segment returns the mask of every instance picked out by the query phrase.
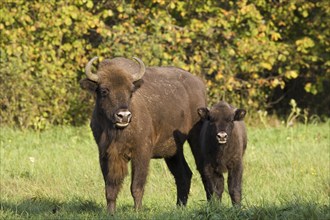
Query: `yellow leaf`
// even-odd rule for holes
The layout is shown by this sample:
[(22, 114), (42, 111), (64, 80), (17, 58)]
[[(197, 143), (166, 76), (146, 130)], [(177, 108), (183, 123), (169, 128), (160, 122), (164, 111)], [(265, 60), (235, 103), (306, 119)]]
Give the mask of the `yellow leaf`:
[(302, 14), (304, 18), (308, 17), (309, 14), (307, 10), (304, 10), (302, 13)]
[(215, 78), (216, 80), (220, 80), (224, 78), (223, 74), (219, 71), (216, 76)]
[(93, 2), (92, 1), (88, 1), (86, 5), (88, 9), (89, 8), (92, 8), (93, 6)]
[(260, 66), (268, 70), (271, 70), (272, 69), (272, 65), (270, 63), (264, 62), (262, 62), (261, 61)]
[(257, 79), (259, 78), (259, 75), (257, 73), (253, 73), (252, 76), (252, 78)]
[(234, 49), (230, 48), (228, 52), (230, 54), (228, 55), (234, 56), (236, 54)]
[(71, 15), (71, 16), (73, 19), (77, 19), (78, 15), (76, 12), (72, 12)]
[(310, 92), (311, 88), (311, 83), (306, 83), (305, 88), (304, 86), (305, 91)]
[(202, 59), (200, 55), (194, 55), (193, 57), (193, 61), (194, 60), (197, 62), (201, 62)]
[(289, 70), (291, 71), (287, 71), (285, 74), (286, 78), (290, 79), (294, 79), (298, 77), (298, 72), (294, 70)]
[(118, 12), (123, 12), (124, 10), (122, 5), (119, 5), (117, 8)]
[(185, 43), (192, 43), (192, 40), (190, 38), (186, 38), (182, 41)]
[(65, 24), (68, 25), (68, 26), (72, 24), (72, 19), (71, 21), (70, 17), (66, 17), (65, 20)]
[(318, 91), (317, 90), (314, 84), (313, 86), (312, 83), (308, 82), (310, 83), (306, 83), (304, 88), (305, 90), (306, 91), (313, 94), (314, 95), (316, 95)]
[(108, 12), (108, 16), (111, 17), (114, 15), (113, 11), (111, 10), (106, 11)]
[(277, 87), (280, 83), (281, 82), (277, 79), (274, 79), (271, 83), (271, 84), (273, 88)]
[(273, 32), (271, 34), (271, 38), (273, 41), (277, 41), (277, 40), (281, 39), (281, 35), (279, 33)]
[(226, 86), (229, 91), (232, 91), (233, 90), (233, 86), (230, 84), (229, 84)]

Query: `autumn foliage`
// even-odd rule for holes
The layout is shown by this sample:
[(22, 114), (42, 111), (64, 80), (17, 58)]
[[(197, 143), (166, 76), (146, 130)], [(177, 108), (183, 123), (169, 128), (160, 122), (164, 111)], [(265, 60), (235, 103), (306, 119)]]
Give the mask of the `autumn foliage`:
[(83, 76), (84, 66), (91, 57), (98, 55), (101, 59), (119, 56), (130, 58), (134, 56), (140, 57), (148, 66), (159, 65), (171, 65), (180, 67), (204, 78), (207, 84), (210, 104), (222, 99), (239, 106), (244, 106), (252, 113), (260, 109), (279, 114), (287, 114), (290, 99), (295, 99), (299, 106), (308, 110), (312, 114), (329, 115), (330, 59), (330, 4), (328, 0), (314, 1), (293, 0), (289, 1), (244, 0), (234, 1), (213, 0), (179, 1), (161, 0), (133, 1), (82, 0), (12, 1), (6, 0), (0, 10), (0, 43), (1, 47), (0, 76), (0, 123), (40, 129), (52, 124), (84, 124), (90, 113), (92, 102), (91, 97), (79, 88), (78, 82)]

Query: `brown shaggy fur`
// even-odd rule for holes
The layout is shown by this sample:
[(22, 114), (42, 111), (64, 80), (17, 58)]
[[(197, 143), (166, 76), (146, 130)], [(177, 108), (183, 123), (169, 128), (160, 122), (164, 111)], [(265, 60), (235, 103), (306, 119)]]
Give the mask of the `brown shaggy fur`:
[[(82, 79), (81, 87), (96, 94), (96, 101), (91, 123), (91, 127), (95, 140), (98, 145), (101, 169), (104, 177), (108, 211), (112, 213), (115, 211), (116, 199), (124, 178), (127, 174), (127, 162), (131, 160), (132, 170), (131, 190), (136, 210), (142, 206), (142, 200), (149, 164), (150, 158), (164, 158), (175, 179), (177, 190), (177, 205), (186, 204), (190, 187), (192, 173), (183, 156), (183, 144), (187, 139), (194, 153), (198, 147), (199, 130), (201, 125), (196, 109), (206, 106), (206, 90), (203, 82), (197, 77), (181, 69), (173, 67), (147, 67), (142, 79), (134, 81), (132, 75), (139, 71), (139, 66), (136, 62), (123, 58), (116, 58), (111, 60), (105, 60), (100, 63), (97, 73), (99, 79), (97, 83), (88, 79)], [(117, 128), (118, 117), (115, 117), (118, 112), (123, 110), (131, 112), (131, 120), (128, 126), (123, 128)]]
[(221, 199), (224, 188), (224, 178), (223, 173), (228, 171), (228, 187), (232, 202), (235, 205), (239, 205), (241, 201), (241, 196), (243, 165), (243, 157), (247, 143), (246, 129), (243, 121), (242, 121), (246, 113), (245, 109), (238, 109), (234, 108), (227, 103), (222, 101), (213, 106), (210, 110), (206, 108), (199, 108), (198, 113), (204, 122), (200, 133), (201, 149), (198, 159), (198, 168), (201, 174), (206, 192), (207, 198), (209, 201), (214, 193), (221, 201)]

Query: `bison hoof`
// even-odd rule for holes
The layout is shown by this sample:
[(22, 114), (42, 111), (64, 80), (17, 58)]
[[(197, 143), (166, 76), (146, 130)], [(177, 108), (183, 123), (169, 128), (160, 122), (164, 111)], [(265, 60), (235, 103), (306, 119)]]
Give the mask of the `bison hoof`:
[(115, 211), (116, 207), (115, 209), (115, 204), (108, 204), (107, 209), (108, 214), (113, 215), (114, 215)]

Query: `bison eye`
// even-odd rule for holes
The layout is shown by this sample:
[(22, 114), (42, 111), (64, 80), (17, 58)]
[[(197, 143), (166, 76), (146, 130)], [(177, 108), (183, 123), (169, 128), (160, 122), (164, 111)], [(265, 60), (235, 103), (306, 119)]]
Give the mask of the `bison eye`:
[(208, 115), (207, 120), (212, 124), (214, 124), (216, 121), (216, 119), (209, 116)]
[(234, 119), (232, 118), (227, 118), (226, 121), (228, 123), (233, 123), (234, 121)]
[(100, 91), (101, 98), (102, 96), (103, 98), (107, 96), (109, 92), (110, 91), (106, 88), (101, 88)]

